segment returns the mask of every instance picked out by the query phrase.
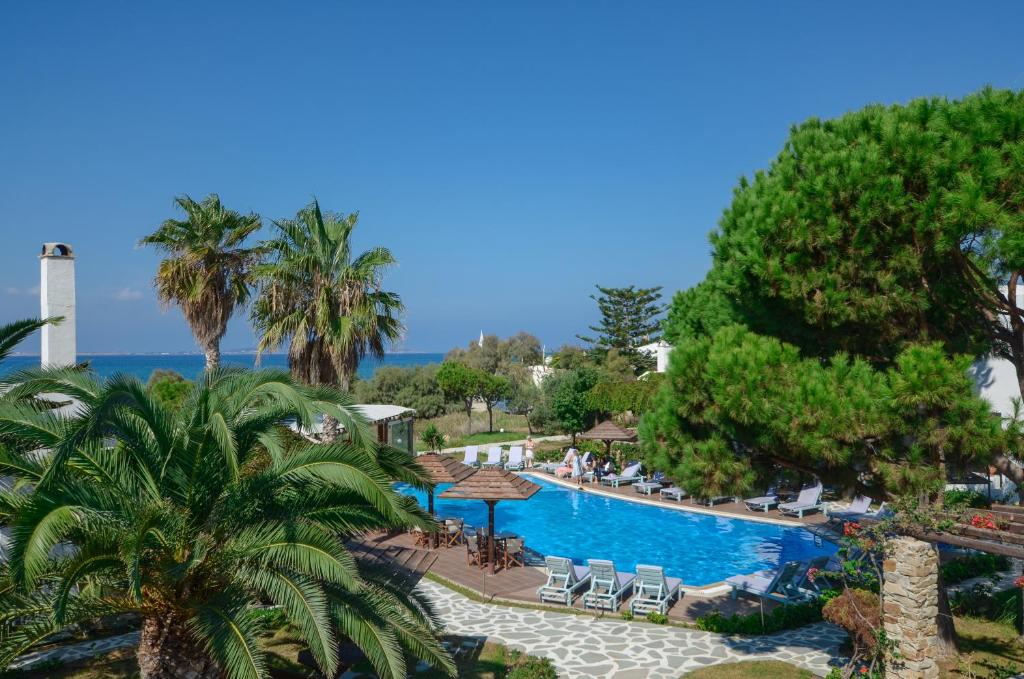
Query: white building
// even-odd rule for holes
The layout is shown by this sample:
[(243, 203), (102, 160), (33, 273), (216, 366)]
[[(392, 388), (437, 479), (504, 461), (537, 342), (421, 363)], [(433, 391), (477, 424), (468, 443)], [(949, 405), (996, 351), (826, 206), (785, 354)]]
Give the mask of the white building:
[(671, 350), (672, 346), (663, 340), (638, 347), (638, 351), (656, 359), (656, 365), (655, 372), (659, 373), (663, 373), (667, 371), (668, 361), (669, 354)]

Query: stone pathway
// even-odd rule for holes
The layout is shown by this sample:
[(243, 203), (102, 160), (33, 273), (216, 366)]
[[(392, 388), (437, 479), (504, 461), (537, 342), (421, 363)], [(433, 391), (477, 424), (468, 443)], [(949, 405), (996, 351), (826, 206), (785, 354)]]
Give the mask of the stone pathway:
[(708, 665), (759, 659), (773, 659), (794, 664), (822, 676), (828, 673), (846, 634), (837, 627), (822, 623), (768, 636), (735, 637), (677, 627), (631, 622), (615, 619), (518, 608), (475, 602), (439, 584), (423, 580), (417, 586), (434, 604), (449, 633), (462, 636), (482, 636), (533, 655), (551, 658), (563, 677), (613, 677), (619, 679), (678, 679), (683, 673)]
[(101, 639), (70, 644), (47, 650), (30, 653), (21, 656), (10, 664), (10, 670), (26, 670), (39, 665), (53, 661), (57, 661), (63, 664), (102, 655), (118, 649), (137, 646), (139, 642), (140, 635), (138, 631)]

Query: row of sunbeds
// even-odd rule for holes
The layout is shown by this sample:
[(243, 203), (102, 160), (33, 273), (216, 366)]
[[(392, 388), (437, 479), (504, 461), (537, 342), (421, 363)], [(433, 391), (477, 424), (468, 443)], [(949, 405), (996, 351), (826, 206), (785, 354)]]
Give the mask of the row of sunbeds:
[(680, 597), (682, 580), (665, 575), (660, 566), (638, 565), (635, 573), (618, 572), (613, 562), (608, 560), (590, 559), (587, 566), (575, 565), (569, 558), (549, 556), (544, 559), (548, 574), (547, 582), (537, 590), (541, 602), (571, 606), (575, 596), (581, 596), (584, 608), (591, 608), (618, 611), (624, 601), (631, 596), (630, 612), (635, 615), (645, 615), (652, 612), (665, 614), (672, 603)]
[(502, 468), (512, 471), (522, 470), (524, 466), (524, 455), (523, 446), (511, 446), (506, 460), (503, 456), (504, 452), (502, 446), (492, 446), (488, 448), (487, 456), (484, 461), (479, 461), (479, 445), (470, 445), (465, 448), (463, 463), (469, 466), (485, 468)]
[[(581, 597), (584, 608), (593, 608), (616, 612), (632, 594), (629, 610), (634, 615), (645, 615), (652, 612), (667, 614), (668, 608), (681, 597), (681, 579), (666, 576), (660, 566), (638, 565), (635, 573), (618, 572), (613, 561), (590, 559), (587, 566), (576, 565), (569, 558), (549, 556), (544, 559), (548, 573), (547, 582), (537, 590), (541, 602), (571, 606), (575, 597)], [(811, 560), (786, 562), (776, 570), (764, 570), (749, 574), (733, 576), (724, 581), (731, 587), (733, 599), (742, 592), (780, 603), (797, 603), (818, 595), (822, 591), (819, 584), (834, 565), (833, 557), (823, 556)]]

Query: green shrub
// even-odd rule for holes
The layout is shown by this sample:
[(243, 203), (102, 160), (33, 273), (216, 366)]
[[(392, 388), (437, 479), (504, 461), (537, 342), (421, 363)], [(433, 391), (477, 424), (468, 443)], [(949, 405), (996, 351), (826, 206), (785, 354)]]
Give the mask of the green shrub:
[(513, 661), (510, 672), (506, 675), (506, 679), (557, 679), (558, 675), (552, 661), (546, 658), (539, 658), (526, 655), (518, 654), (513, 657)]
[(667, 615), (665, 614), (654, 611), (650, 611), (646, 616), (646, 620), (651, 623), (660, 625), (667, 624), (669, 619)]
[(983, 553), (978, 553), (965, 556), (941, 565), (940, 569), (945, 585), (953, 585), (974, 577), (990, 575), (1010, 568), (1009, 559), (1005, 556)]
[(959, 616), (980, 618), (1012, 625), (1020, 629), (1021, 590), (1017, 588), (995, 593), (992, 586), (986, 583), (979, 583), (966, 590), (959, 591), (950, 596), (950, 607), (953, 614)]
[(193, 383), (187, 380), (180, 374), (172, 370), (159, 369), (152, 372), (147, 382), (147, 387), (155, 399), (165, 406), (173, 410), (179, 410), (184, 403), (192, 389)]
[(954, 489), (945, 491), (944, 496), (944, 504), (948, 506), (955, 505), (963, 505), (970, 508), (988, 508), (992, 505), (986, 494), (976, 491)]
[(633, 620), (634, 618), (633, 614), (631, 611), (627, 610), (628, 611), (625, 611), (621, 614), (623, 619), (629, 621)]
[(444, 446), (445, 436), (434, 424), (430, 424), (421, 432), (420, 439), (430, 450), (435, 450), (440, 451)]
[(805, 603), (784, 605), (776, 607), (765, 613), (763, 626), (760, 612), (748, 614), (734, 614), (727, 617), (716, 610), (705, 616), (697, 617), (696, 626), (699, 630), (728, 634), (745, 634), (750, 635), (767, 634), (811, 624), (822, 620), (822, 601), (815, 600)]

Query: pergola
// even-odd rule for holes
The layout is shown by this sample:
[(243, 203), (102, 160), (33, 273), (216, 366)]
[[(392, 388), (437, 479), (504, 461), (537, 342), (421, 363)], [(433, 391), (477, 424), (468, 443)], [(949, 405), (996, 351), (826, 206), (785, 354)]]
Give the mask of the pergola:
[[(426, 471), (434, 486), (442, 484), (457, 484), (473, 474), (475, 470), (453, 458), (435, 453), (429, 453), (417, 457), (415, 461)], [(434, 490), (432, 486), (428, 491), (428, 511), (433, 517), (434, 511)], [(431, 545), (436, 548), (438, 537), (435, 531), (431, 537)]]
[(917, 531), (910, 533), (912, 537), (928, 542), (946, 544), (1024, 560), (1024, 507), (1005, 505), (994, 505), (989, 509), (980, 509), (974, 510), (976, 514), (984, 516), (991, 514), (993, 519), (1002, 525), (997, 529), (984, 528), (958, 522), (951, 532)]
[(579, 438), (590, 440), (598, 440), (603, 441), (606, 445), (606, 454), (610, 454), (611, 448), (611, 444), (618, 441), (623, 442), (636, 441), (636, 433), (619, 427), (610, 420), (605, 420), (591, 429), (579, 435)]
[(468, 477), (441, 493), (439, 497), (444, 499), (481, 500), (488, 505), (488, 565), (490, 574), (494, 575), (495, 551), (494, 510), (497, 502), (504, 500), (527, 500), (540, 490), (540, 486), (523, 477), (501, 469), (483, 469), (474, 472)]

